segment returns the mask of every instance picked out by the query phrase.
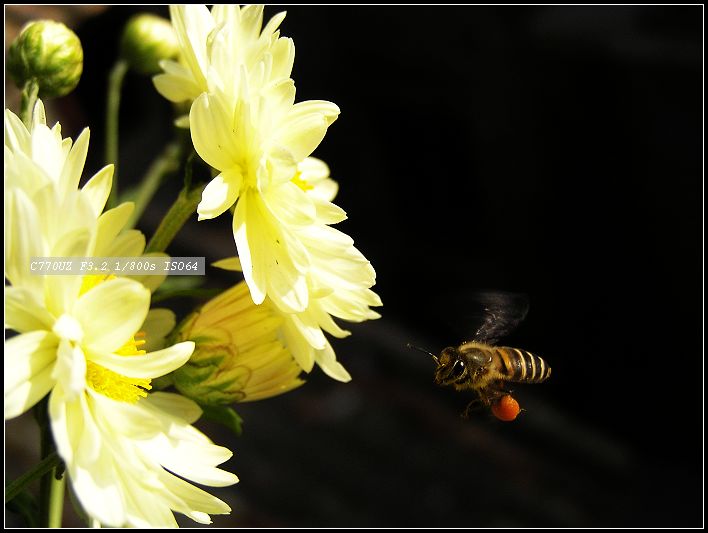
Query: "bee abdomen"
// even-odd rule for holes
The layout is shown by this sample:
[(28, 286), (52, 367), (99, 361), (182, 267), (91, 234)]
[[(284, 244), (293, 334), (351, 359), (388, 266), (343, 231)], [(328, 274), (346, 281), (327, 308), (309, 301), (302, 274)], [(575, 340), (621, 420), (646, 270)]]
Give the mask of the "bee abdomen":
[(504, 368), (504, 373), (509, 381), (517, 382), (538, 383), (545, 381), (551, 374), (551, 369), (547, 363), (541, 358), (527, 351), (515, 348), (505, 347), (497, 347), (496, 350), (500, 357)]

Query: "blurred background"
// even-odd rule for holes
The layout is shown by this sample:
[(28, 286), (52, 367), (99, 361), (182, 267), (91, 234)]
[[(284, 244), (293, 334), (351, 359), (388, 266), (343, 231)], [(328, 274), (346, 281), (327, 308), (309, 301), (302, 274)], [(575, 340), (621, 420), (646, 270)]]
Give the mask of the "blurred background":
[[(411, 7), (289, 7), (281, 32), (295, 40), (297, 100), (324, 99), (337, 103), (343, 112), (314, 155), (327, 161), (341, 189), (336, 201), (351, 217), (337, 227), (349, 234), (378, 271), (376, 290), (384, 301), (381, 320), (352, 326), (353, 336), (332, 344), (354, 379), (348, 385), (334, 382), (315, 369), (301, 389), (271, 400), (235, 406), (245, 421), (241, 438), (205, 422), (199, 427), (236, 453), (227, 466), (242, 479), (235, 487), (214, 491), (234, 508), (231, 516), (215, 517), (215, 525), (247, 527), (600, 527), (701, 526), (703, 522), (703, 351), (702, 6)], [(433, 385), (433, 363), (421, 353), (405, 349), (408, 341), (435, 352), (468, 339), (476, 327), (469, 321), (472, 294), (482, 288), (528, 293), (532, 308), (525, 322), (503, 342), (540, 354), (554, 369), (546, 384), (514, 387), (524, 412), (514, 423), (502, 423), (483, 411), (466, 422), (459, 415), (472, 397)], [(85, 55), (84, 74), (76, 92), (49, 105), (47, 121), (61, 120), (64, 134), (75, 137), (85, 125), (92, 128), (87, 177), (103, 166), (104, 90), (122, 26), (131, 14), (146, 10), (167, 16), (167, 7), (6, 6), (6, 45), (26, 19), (44, 17), (65, 21), (81, 37)], [(171, 136), (172, 107), (155, 92), (149, 79), (129, 73), (123, 93), (120, 158), (122, 187), (137, 181)], [(208, 262), (235, 254), (229, 216), (198, 224), (194, 217), (169, 250), (175, 255), (204, 255)], [(13, 479), (38, 459), (33, 421), (27, 416), (6, 423), (6, 476)], [(162, 187), (138, 226), (150, 236), (181, 187), (179, 178)], [(207, 285), (225, 288), (237, 280), (212, 268)], [(17, 110), (17, 92), (6, 85), (6, 107)], [(196, 302), (180, 300), (174, 309), (185, 314)], [(267, 6), (267, 18), (281, 10)], [(70, 514), (64, 523), (80, 525)]]

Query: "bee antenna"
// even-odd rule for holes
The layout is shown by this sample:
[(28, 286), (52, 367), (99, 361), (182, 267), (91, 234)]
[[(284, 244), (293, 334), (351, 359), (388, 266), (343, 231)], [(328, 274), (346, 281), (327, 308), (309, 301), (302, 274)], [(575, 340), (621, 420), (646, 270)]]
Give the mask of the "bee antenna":
[(438, 361), (438, 357), (432, 353), (424, 349), (417, 346), (411, 345), (413, 344), (408, 343), (406, 348), (413, 349), (414, 349), (427, 354), (431, 356), (436, 362)]

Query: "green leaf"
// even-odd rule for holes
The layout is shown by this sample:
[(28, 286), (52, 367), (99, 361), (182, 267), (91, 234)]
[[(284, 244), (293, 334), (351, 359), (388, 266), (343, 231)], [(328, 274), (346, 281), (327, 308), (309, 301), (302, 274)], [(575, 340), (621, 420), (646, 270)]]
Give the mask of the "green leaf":
[(58, 465), (61, 461), (56, 452), (52, 452), (33, 468), (29, 471), (6, 485), (5, 490), (5, 501), (6, 503), (17, 497), (23, 490), (26, 485), (32, 481), (44, 475)]
[(39, 527), (39, 523), (38, 519), (39, 515), (39, 507), (34, 497), (33, 497), (26, 491), (24, 490), (19, 493), (10, 501), (6, 505), (7, 510), (19, 514), (25, 521), (26, 526), (34, 528)]
[(205, 418), (223, 425), (229, 429), (239, 437), (242, 433), (242, 425), (243, 421), (233, 408), (226, 406), (214, 406), (200, 405), (203, 411)]
[(192, 289), (186, 289), (164, 290), (155, 293), (152, 298), (152, 303), (156, 303), (173, 298), (182, 297), (188, 297), (200, 299), (205, 299), (214, 297), (223, 292), (223, 289), (213, 288), (196, 288)]

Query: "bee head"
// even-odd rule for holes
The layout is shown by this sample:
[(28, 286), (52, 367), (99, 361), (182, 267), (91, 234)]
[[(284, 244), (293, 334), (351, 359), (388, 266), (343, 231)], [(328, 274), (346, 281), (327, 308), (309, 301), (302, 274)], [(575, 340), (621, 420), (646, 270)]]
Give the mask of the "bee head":
[(438, 366), (446, 367), (453, 363), (457, 358), (457, 350), (453, 347), (447, 347), (442, 351), (440, 355), (437, 359)]
[(465, 364), (459, 356), (459, 351), (453, 347), (448, 347), (443, 350), (436, 361), (438, 366), (435, 371), (434, 382), (440, 385), (451, 385), (459, 379), (465, 374)]

